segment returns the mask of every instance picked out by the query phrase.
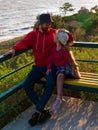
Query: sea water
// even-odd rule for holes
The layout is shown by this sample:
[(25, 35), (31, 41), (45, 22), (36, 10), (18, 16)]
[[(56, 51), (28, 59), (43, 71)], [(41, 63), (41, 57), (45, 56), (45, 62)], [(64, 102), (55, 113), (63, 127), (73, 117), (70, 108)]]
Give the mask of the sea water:
[[(45, 13), (50, 12), (48, 13), (63, 15), (63, 14), (60, 9), (64, 3), (68, 2), (72, 4), (75, 9), (75, 11), (73, 13), (77, 12), (81, 7), (85, 7), (89, 9), (94, 6), (97, 5), (98, 1), (98, 0), (88, 0), (90, 1), (84, 0), (0, 0), (0, 41), (7, 39), (8, 39), (25, 34), (31, 31), (37, 16), (42, 13)], [(70, 13), (66, 15), (70, 15), (72, 13)]]

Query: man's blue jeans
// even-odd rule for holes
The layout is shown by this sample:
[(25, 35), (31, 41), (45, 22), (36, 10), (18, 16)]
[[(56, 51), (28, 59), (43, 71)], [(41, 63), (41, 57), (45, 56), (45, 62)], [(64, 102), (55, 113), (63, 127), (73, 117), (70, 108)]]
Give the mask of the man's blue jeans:
[[(31, 71), (30, 71), (23, 84), (23, 86), (28, 96), (31, 100), (36, 106), (36, 110), (40, 111), (41, 112), (44, 108), (49, 99), (51, 95), (55, 85), (56, 85), (56, 67), (53, 67), (51, 73), (48, 75), (46, 75), (46, 73), (47, 67), (45, 67), (33, 66)], [(34, 89), (34, 84), (38, 82), (38, 80), (39, 80), (43, 77), (47, 78), (46, 79), (46, 82), (44, 90), (40, 98), (40, 100), (37, 94)]]

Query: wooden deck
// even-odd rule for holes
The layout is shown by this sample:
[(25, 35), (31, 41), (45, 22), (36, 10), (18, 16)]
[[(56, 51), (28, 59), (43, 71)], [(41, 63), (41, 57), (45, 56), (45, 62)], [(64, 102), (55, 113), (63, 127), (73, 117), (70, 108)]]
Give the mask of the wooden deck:
[[(0, 130), (98, 130), (98, 102), (88, 101), (84, 101), (80, 99), (69, 97), (64, 97), (64, 101), (63, 102), (60, 110), (56, 111), (53, 111), (52, 109), (52, 115), (50, 119), (45, 123), (41, 125), (37, 125), (33, 127), (29, 126), (28, 121), (34, 111), (34, 108), (32, 107), (29, 108), (25, 111), (15, 120), (9, 124), (7, 125), (3, 128)], [(48, 108), (52, 108), (52, 105), (55, 99), (55, 96), (52, 96), (47, 105)]]

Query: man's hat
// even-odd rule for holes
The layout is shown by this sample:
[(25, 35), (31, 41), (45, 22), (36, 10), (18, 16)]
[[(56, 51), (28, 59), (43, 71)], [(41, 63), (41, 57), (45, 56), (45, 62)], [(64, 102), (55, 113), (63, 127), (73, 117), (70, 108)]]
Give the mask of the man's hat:
[(41, 14), (39, 17), (39, 24), (48, 23), (53, 22), (51, 15), (48, 13), (46, 14)]

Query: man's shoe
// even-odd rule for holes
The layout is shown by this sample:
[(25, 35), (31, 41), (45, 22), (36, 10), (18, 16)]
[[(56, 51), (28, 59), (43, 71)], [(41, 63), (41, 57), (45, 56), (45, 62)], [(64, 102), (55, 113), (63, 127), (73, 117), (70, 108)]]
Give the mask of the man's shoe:
[(43, 123), (48, 120), (51, 116), (50, 112), (48, 111), (50, 110), (43, 110), (41, 114), (38, 122), (41, 123)]
[(33, 126), (37, 124), (40, 118), (40, 115), (42, 114), (35, 112), (32, 116), (30, 120), (27, 122), (32, 126)]
[(36, 126), (34, 125), (39, 124), (43, 123), (48, 120), (51, 116), (50, 112), (48, 111), (50, 110), (42, 110), (42, 112), (41, 113), (35, 112), (32, 116), (30, 120), (27, 122), (32, 126)]

